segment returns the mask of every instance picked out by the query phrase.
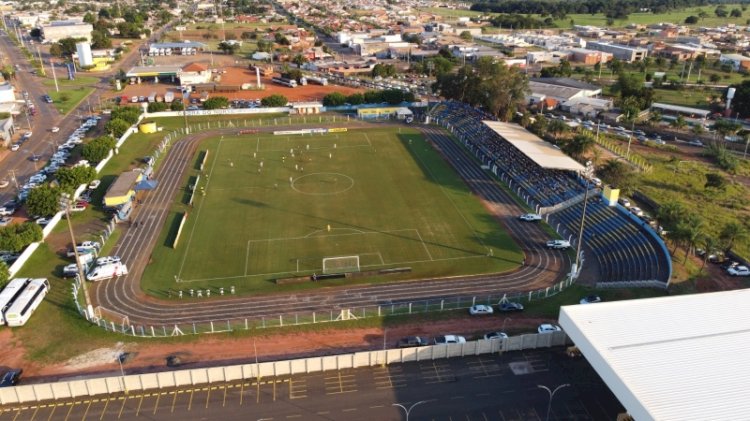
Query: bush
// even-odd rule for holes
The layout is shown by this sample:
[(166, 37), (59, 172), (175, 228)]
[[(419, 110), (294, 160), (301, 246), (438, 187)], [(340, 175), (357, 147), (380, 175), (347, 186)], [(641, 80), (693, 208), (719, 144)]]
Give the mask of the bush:
[(15, 252), (20, 252), (31, 243), (40, 241), (43, 239), (42, 234), (42, 228), (37, 224), (33, 222), (28, 222), (21, 224), (14, 224), (0, 228), (0, 249)]
[(101, 136), (93, 139), (84, 145), (82, 152), (83, 158), (93, 163), (98, 163), (106, 158), (111, 150), (115, 147), (116, 143), (115, 139), (110, 136)]
[(96, 172), (95, 168), (88, 166), (79, 166), (77, 167), (65, 167), (61, 168), (55, 173), (55, 177), (58, 182), (61, 189), (66, 192), (71, 193), (80, 185), (89, 183), (96, 178)]
[(347, 102), (347, 97), (343, 94), (339, 92), (333, 92), (324, 96), (323, 101), (323, 106), (340, 106)]
[(133, 124), (128, 122), (122, 119), (113, 117), (110, 121), (106, 123), (105, 127), (105, 131), (109, 133), (116, 138), (120, 138), (131, 126)]
[(282, 107), (288, 105), (288, 100), (285, 96), (276, 94), (261, 98), (261, 104), (266, 107)]
[(216, 97), (212, 97), (206, 100), (203, 104), (203, 108), (207, 110), (226, 108), (229, 106), (229, 100), (225, 97), (218, 96)]
[(154, 102), (149, 104), (147, 109), (149, 113), (164, 111), (166, 111), (169, 107), (169, 105), (165, 103), (161, 102)]
[(185, 109), (184, 103), (180, 101), (173, 101), (170, 105), (170, 110), (173, 111), (181, 111)]

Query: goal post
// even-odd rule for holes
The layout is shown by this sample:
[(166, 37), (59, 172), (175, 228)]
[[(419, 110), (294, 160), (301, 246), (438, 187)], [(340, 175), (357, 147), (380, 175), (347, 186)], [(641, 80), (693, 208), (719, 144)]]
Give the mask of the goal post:
[(323, 258), (322, 262), (323, 274), (331, 274), (351, 272), (360, 272), (360, 260), (358, 255), (354, 256), (344, 256)]

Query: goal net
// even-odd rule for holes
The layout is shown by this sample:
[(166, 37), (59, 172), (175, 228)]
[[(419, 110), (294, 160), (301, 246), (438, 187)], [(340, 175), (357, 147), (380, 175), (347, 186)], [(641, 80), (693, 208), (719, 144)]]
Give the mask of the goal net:
[(346, 256), (323, 258), (322, 265), (324, 274), (328, 274), (352, 272), (356, 272), (360, 271), (360, 264), (359, 255), (354, 256)]

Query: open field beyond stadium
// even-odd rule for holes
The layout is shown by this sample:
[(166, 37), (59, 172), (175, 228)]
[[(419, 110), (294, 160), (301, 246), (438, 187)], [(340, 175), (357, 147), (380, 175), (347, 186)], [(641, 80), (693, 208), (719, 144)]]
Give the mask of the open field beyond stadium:
[[(411, 273), (381, 278), (392, 279), (436, 277), (501, 272), (516, 268), (522, 260), (522, 254), (507, 234), (487, 212), (452, 170), (415, 130), (390, 128), (311, 135), (292, 135), (248, 134), (209, 139), (200, 146), (190, 173), (185, 175), (185, 191), (178, 194), (142, 281), (144, 290), (161, 296), (166, 291), (235, 286), (238, 292), (276, 291), (282, 288), (272, 283), (274, 279), (323, 273), (323, 258), (358, 255), (361, 271), (411, 266)], [(176, 248), (172, 247), (183, 212), (189, 215)], [(321, 283), (327, 286), (355, 282), (344, 280)], [(188, 205), (192, 185), (196, 189), (193, 206)], [(203, 171), (197, 170), (207, 150), (208, 154)], [(308, 283), (285, 288), (302, 288), (314, 286)]]

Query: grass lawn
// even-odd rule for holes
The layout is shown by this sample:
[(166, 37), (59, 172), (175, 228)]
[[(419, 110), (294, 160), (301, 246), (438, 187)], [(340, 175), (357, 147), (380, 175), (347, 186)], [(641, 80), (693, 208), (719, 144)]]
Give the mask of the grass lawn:
[(703, 90), (692, 88), (686, 88), (682, 90), (654, 89), (654, 96), (655, 102), (665, 103), (675, 105), (679, 105), (697, 108), (710, 109), (709, 103), (712, 91), (710, 90)]
[[(689, 16), (698, 16), (699, 11), (705, 11), (709, 16), (698, 23), (694, 25), (686, 25), (696, 27), (703, 26), (710, 27), (731, 24), (744, 25), (750, 16), (750, 12), (743, 12), (744, 17), (734, 18), (719, 18), (713, 13), (717, 5), (705, 5), (707, 6), (693, 7), (671, 11), (662, 14), (646, 13), (633, 13), (629, 15), (628, 19), (622, 20), (615, 20), (613, 27), (625, 27), (631, 23), (647, 25), (663, 22), (669, 22), (677, 24), (684, 24), (685, 19)], [(565, 28), (572, 28), (571, 21), (576, 25), (590, 25), (602, 27), (608, 27), (607, 22), (607, 18), (602, 14), (570, 14), (565, 19), (555, 20), (556, 27)], [(735, 8), (740, 8), (740, 4), (726, 4), (727, 12)]]
[(62, 90), (58, 93), (51, 89), (48, 93), (53, 100), (56, 108), (61, 114), (66, 115), (75, 108), (89, 95), (95, 90), (94, 88), (84, 87), (79, 87)]
[[(376, 129), (314, 136), (249, 135), (226, 137), (204, 142), (195, 158), (196, 163), (209, 150), (207, 165), (199, 183), (193, 210), (186, 206), (189, 191), (179, 193), (153, 254), (153, 265), (149, 266), (142, 281), (142, 288), (152, 293), (168, 289), (197, 288), (234, 285), (239, 292), (279, 291), (280, 287), (272, 283), (272, 279), (322, 273), (322, 258), (357, 255), (363, 270), (410, 266), (414, 271), (404, 277), (417, 278), (507, 271), (521, 262), (520, 251), (439, 155), (414, 130)], [(178, 219), (185, 210), (190, 214), (176, 249), (172, 248)], [(194, 169), (187, 177), (198, 175)], [(487, 257), (490, 247), (495, 255)], [(290, 149), (296, 150), (294, 158), (290, 154)], [(175, 285), (175, 275), (182, 282)]]
[[(83, 76), (77, 75), (75, 80), (71, 80), (67, 79), (67, 74), (58, 74), (57, 77), (58, 86), (61, 88), (75, 87), (93, 85), (99, 82), (100, 78), (91, 76)], [(45, 79), (42, 83), (46, 86), (50, 87), (54, 89), (55, 83), (51, 77), (51, 73), (48, 72), (50, 77)], [(58, 72), (60, 71), (58, 68)]]

